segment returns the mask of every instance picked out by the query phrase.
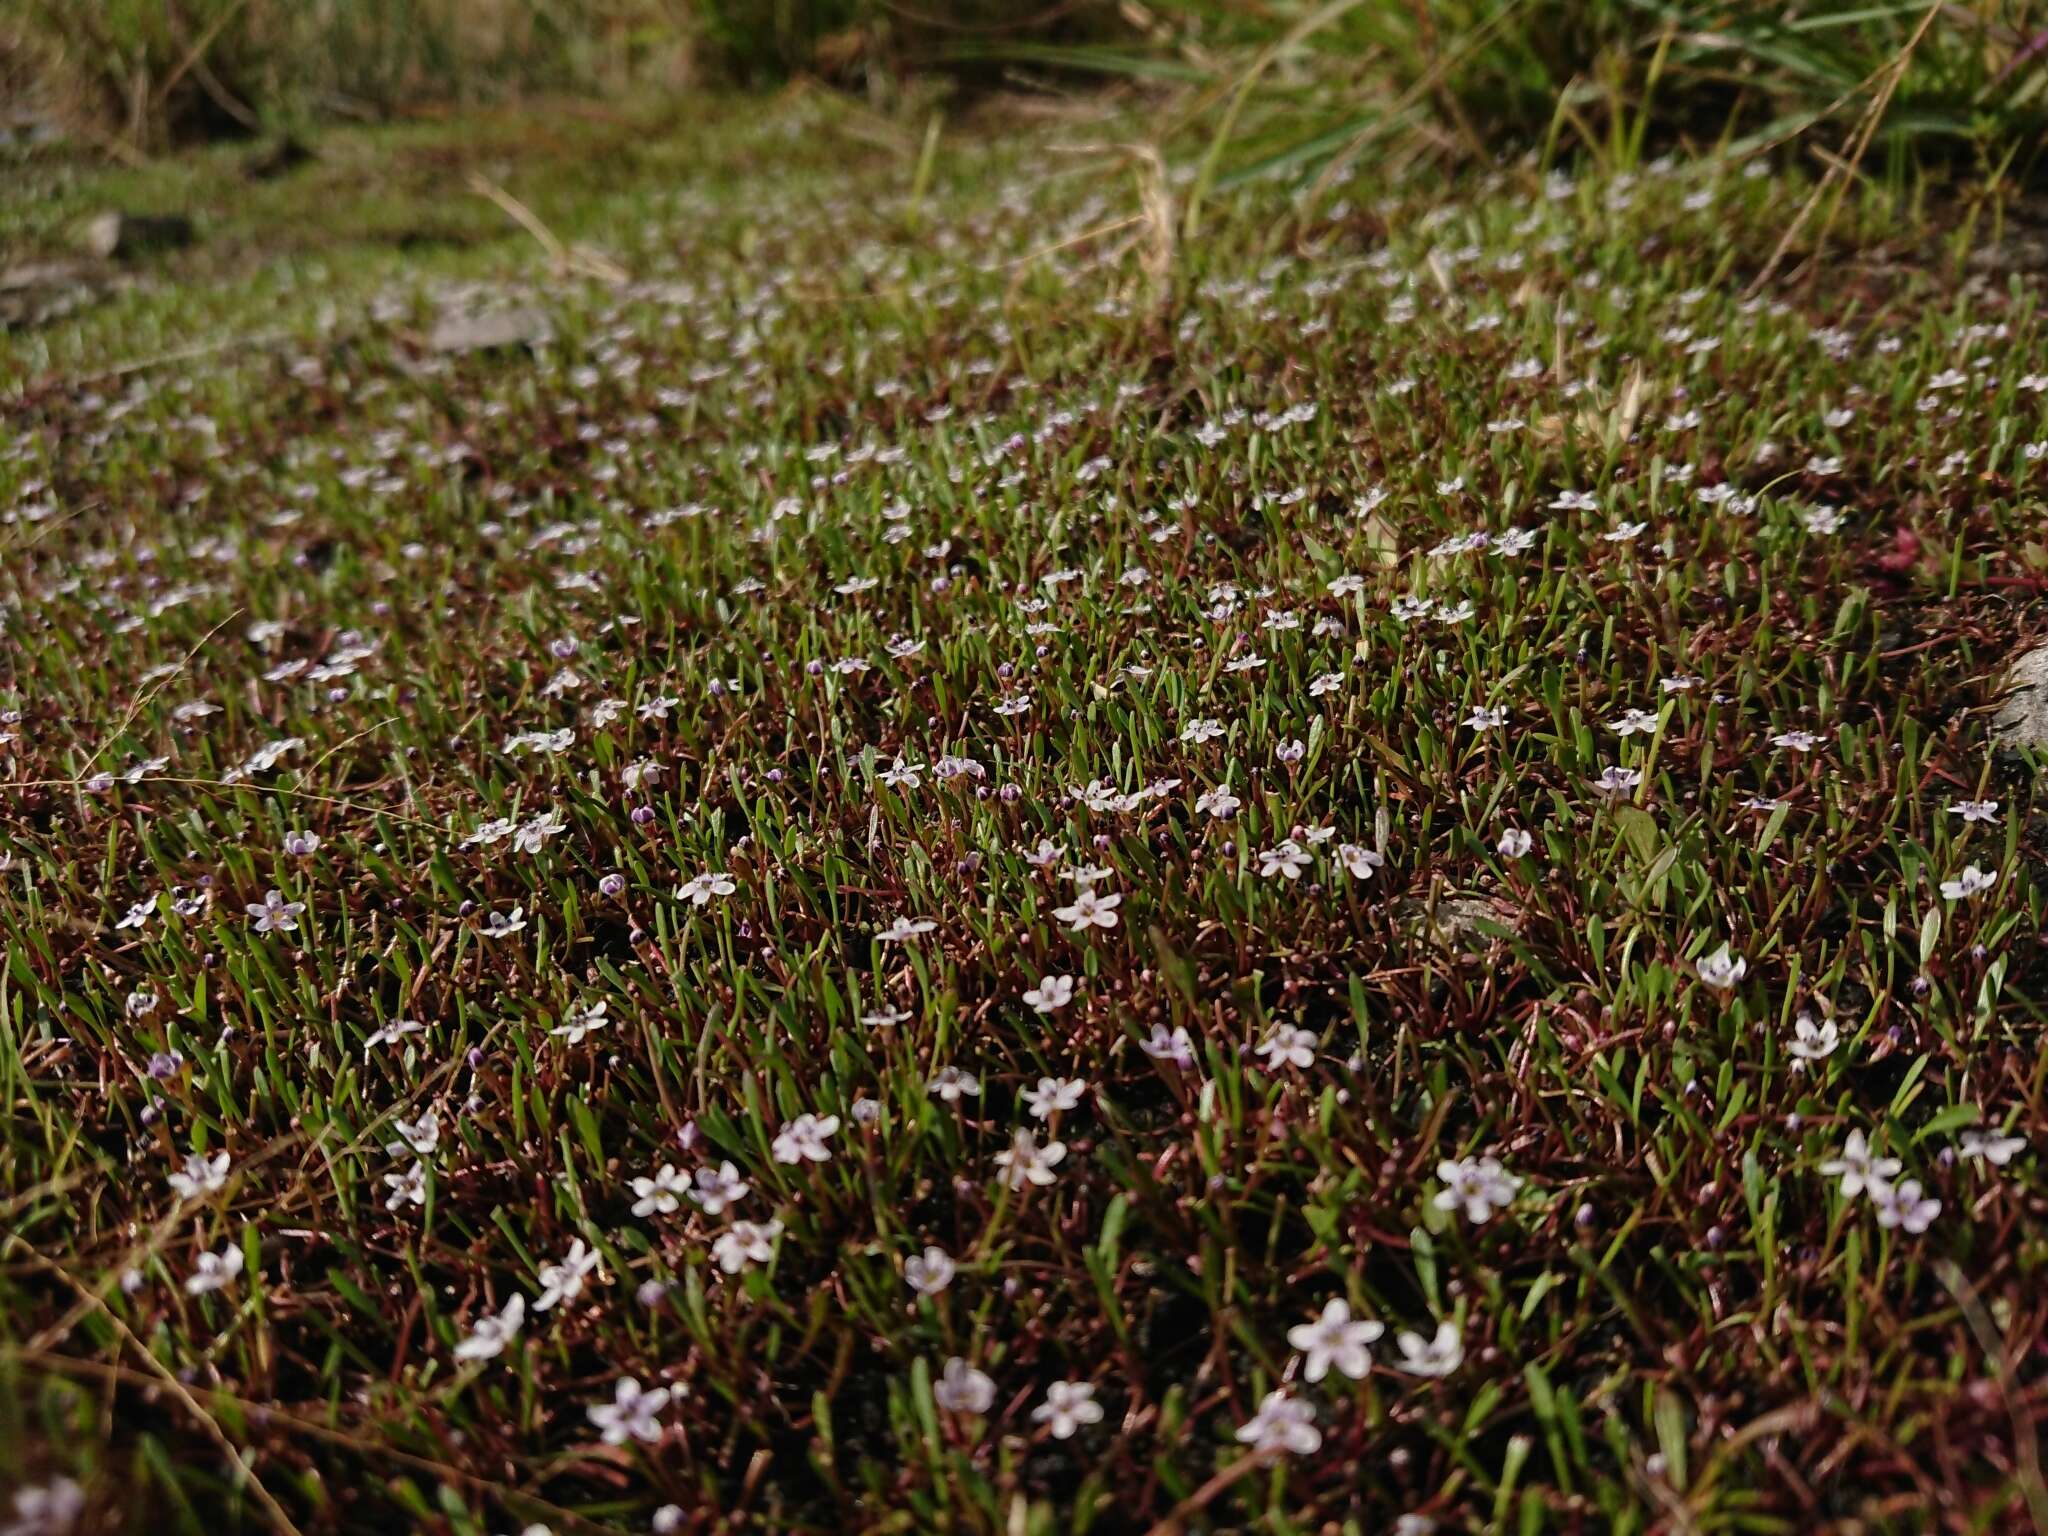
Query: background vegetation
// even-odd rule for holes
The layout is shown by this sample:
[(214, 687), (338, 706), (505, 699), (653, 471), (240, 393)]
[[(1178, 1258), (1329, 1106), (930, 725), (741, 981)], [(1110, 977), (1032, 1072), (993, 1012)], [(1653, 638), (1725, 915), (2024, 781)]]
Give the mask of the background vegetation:
[(1294, 171), (1310, 177), (1368, 149), (1484, 160), (1528, 146), (1629, 155), (1649, 145), (1743, 137), (1762, 144), (1838, 118), (1885, 154), (1982, 172), (2031, 174), (2044, 127), (2048, 2), (2017, 0), (1701, 3), (1697, 0), (962, 0), (920, 7), (895, 0), (90, 0), (24, 0), (18, 17), (0, 24), (0, 81), (132, 149), (155, 149), (200, 137), (303, 129), (322, 118), (375, 116), (534, 93), (606, 94), (724, 82), (760, 86), (806, 76), (858, 87), (886, 105), (911, 77), (968, 86), (1072, 84), (1085, 75), (1162, 95), (1162, 123), (1214, 134), (1222, 168), (1238, 174)]

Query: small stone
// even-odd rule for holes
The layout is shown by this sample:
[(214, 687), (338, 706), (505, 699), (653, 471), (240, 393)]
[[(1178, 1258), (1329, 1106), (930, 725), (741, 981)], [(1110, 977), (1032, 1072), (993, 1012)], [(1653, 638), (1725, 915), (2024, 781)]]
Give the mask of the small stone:
[(1992, 734), (1995, 745), (2010, 752), (2025, 749), (2048, 752), (2048, 645), (2042, 645), (2022, 654), (2013, 664), (2002, 687), (2003, 700), (1992, 720)]
[(497, 350), (518, 346), (541, 347), (553, 340), (553, 324), (546, 312), (530, 306), (480, 312), (446, 311), (438, 317), (427, 342), (432, 351), (445, 354)]
[(113, 210), (98, 215), (87, 221), (81, 232), (81, 243), (87, 252), (100, 260), (129, 260), (188, 246), (197, 238), (192, 220), (180, 215), (142, 215)]
[(1439, 896), (1432, 909), (1428, 903), (1410, 898), (1397, 904), (1396, 915), (1410, 932), (1427, 938), (1435, 944), (1450, 950), (1483, 950), (1496, 939), (1478, 926), (1481, 921), (1516, 933), (1520, 928), (1520, 917), (1514, 910), (1482, 897), (1459, 895)]

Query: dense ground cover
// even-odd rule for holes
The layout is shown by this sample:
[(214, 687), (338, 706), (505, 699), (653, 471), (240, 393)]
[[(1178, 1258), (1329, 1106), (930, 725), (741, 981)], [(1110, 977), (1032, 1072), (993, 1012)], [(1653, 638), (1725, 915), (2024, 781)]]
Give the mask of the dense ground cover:
[[(142, 1530), (1558, 1530), (2013, 1529), (2048, 1515), (2039, 1474), (2044, 825), (2031, 763), (1992, 752), (1987, 723), (2007, 657), (2042, 629), (2045, 352), (2032, 282), (1967, 278), (1883, 190), (1860, 190), (1818, 261), (1766, 265), (1807, 190), (1763, 161), (1661, 161), (1597, 179), (1517, 167), (1449, 189), (1362, 174), (1306, 204), (1262, 185), (1211, 193), (1190, 239), (1185, 176), (1120, 147), (1127, 123), (960, 133), (931, 155), (845, 104), (809, 96), (705, 126), (631, 127), (543, 165), (462, 128), (358, 140), (269, 190), (206, 161), (122, 183), (212, 205), (214, 245), (63, 323), (0, 339), (0, 683), (8, 788), (0, 807), (0, 1090), (6, 1098), (0, 1461), (21, 1529)], [(548, 344), (441, 355), (423, 340), (455, 300), (545, 308)], [(24, 176), (8, 227), (30, 244), (104, 190)], [(483, 169), (582, 256), (563, 274), (463, 176)]]

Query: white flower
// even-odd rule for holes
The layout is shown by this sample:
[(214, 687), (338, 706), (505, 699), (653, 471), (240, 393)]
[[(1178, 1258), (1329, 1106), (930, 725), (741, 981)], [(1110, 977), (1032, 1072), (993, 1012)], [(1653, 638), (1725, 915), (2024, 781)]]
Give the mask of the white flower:
[(244, 909), (254, 921), (255, 932), (262, 934), (277, 931), (289, 932), (298, 929), (297, 917), (307, 909), (303, 902), (286, 902), (279, 891), (270, 889), (261, 904), (247, 904)]
[(1339, 861), (1348, 875), (1355, 879), (1371, 880), (1378, 869), (1384, 866), (1385, 858), (1381, 853), (1357, 844), (1343, 843), (1338, 845), (1336, 852)]
[(727, 1159), (716, 1171), (707, 1166), (699, 1167), (695, 1173), (695, 1187), (688, 1191), (688, 1198), (709, 1216), (717, 1216), (750, 1193), (750, 1186), (741, 1178), (735, 1165)]
[(1397, 1335), (1396, 1342), (1403, 1357), (1402, 1368), (1412, 1374), (1428, 1377), (1446, 1377), (1458, 1369), (1463, 1359), (1462, 1338), (1454, 1322), (1447, 1320), (1440, 1323), (1433, 1337), (1426, 1339), (1415, 1333), (1404, 1330)]
[(579, 1045), (590, 1033), (607, 1026), (610, 1021), (606, 1017), (608, 1002), (600, 999), (580, 1007), (571, 1008), (565, 1015), (563, 1024), (550, 1032), (553, 1036), (563, 1038), (568, 1045)]
[(482, 931), (486, 937), (501, 938), (518, 933), (527, 926), (522, 906), (515, 905), (509, 913), (491, 912), (485, 915)]
[(1089, 1383), (1063, 1380), (1049, 1386), (1043, 1403), (1031, 1411), (1033, 1421), (1047, 1424), (1054, 1438), (1064, 1440), (1072, 1437), (1081, 1426), (1100, 1423), (1104, 1415), (1102, 1407), (1094, 1401), (1095, 1387)]
[(958, 1356), (947, 1361), (940, 1379), (933, 1385), (933, 1397), (938, 1406), (946, 1411), (979, 1416), (986, 1413), (994, 1401), (995, 1385), (991, 1378)]
[(1993, 1135), (1974, 1130), (1965, 1130), (1960, 1134), (1958, 1151), (1962, 1157), (1975, 1159), (1980, 1158), (1996, 1167), (2005, 1167), (2015, 1155), (2026, 1148), (2027, 1142), (2023, 1137)]
[(497, 1316), (486, 1315), (477, 1320), (470, 1334), (455, 1346), (454, 1355), (458, 1360), (479, 1361), (497, 1358), (520, 1331), (525, 1320), (525, 1301), (523, 1296), (514, 1294)]
[(0, 1536), (65, 1536), (75, 1528), (85, 1510), (86, 1496), (80, 1485), (69, 1477), (57, 1476), (45, 1484), (19, 1486), (12, 1495), (13, 1520), (0, 1529)]
[(726, 871), (709, 871), (694, 875), (677, 890), (678, 899), (685, 899), (701, 909), (715, 896), (722, 897), (734, 894), (738, 887)]
[(1385, 1330), (1381, 1323), (1368, 1319), (1353, 1319), (1348, 1302), (1341, 1298), (1332, 1298), (1315, 1321), (1290, 1328), (1287, 1337), (1289, 1344), (1305, 1357), (1304, 1378), (1311, 1383), (1320, 1382), (1333, 1366), (1339, 1373), (1354, 1380), (1363, 1378), (1371, 1367), (1368, 1346), (1383, 1337)]
[(418, 1021), (406, 1019), (398, 1019), (379, 1027), (365, 1040), (364, 1057), (366, 1063), (378, 1046), (396, 1043), (408, 1035), (426, 1033), (426, 1026)]
[(426, 1165), (416, 1159), (409, 1169), (384, 1175), (382, 1182), (391, 1191), (384, 1202), (386, 1210), (395, 1213), (407, 1205), (424, 1206), (426, 1199)]
[(1027, 1184), (1046, 1186), (1055, 1182), (1054, 1168), (1064, 1159), (1067, 1149), (1063, 1142), (1054, 1139), (1041, 1146), (1032, 1130), (1021, 1128), (1014, 1133), (1012, 1147), (996, 1155), (995, 1162), (1002, 1169), (1001, 1180), (1012, 1189), (1021, 1189)]
[(1198, 796), (1195, 803), (1197, 811), (1217, 820), (1228, 820), (1241, 807), (1242, 801), (1234, 794), (1227, 783), (1211, 789)]
[(565, 1300), (573, 1300), (581, 1294), (586, 1278), (598, 1270), (602, 1261), (599, 1253), (587, 1247), (583, 1239), (577, 1237), (561, 1262), (542, 1265), (538, 1275), (544, 1290), (534, 1303), (535, 1311), (545, 1311)]
[(892, 767), (882, 770), (878, 776), (884, 785), (890, 788), (915, 789), (921, 785), (921, 776), (924, 770), (921, 765), (909, 763), (900, 755), (895, 758)]
[(437, 1110), (430, 1105), (415, 1119), (410, 1121), (401, 1117), (393, 1120), (400, 1139), (386, 1144), (386, 1151), (392, 1156), (400, 1156), (409, 1151), (416, 1157), (424, 1157), (433, 1152), (439, 1144), (440, 1126)]
[(1029, 1111), (1036, 1118), (1049, 1119), (1052, 1114), (1076, 1108), (1087, 1092), (1089, 1084), (1083, 1079), (1060, 1079), (1049, 1077), (1041, 1077), (1036, 1087), (1024, 1091), (1023, 1097)]
[(1290, 881), (1298, 880), (1301, 870), (1311, 865), (1312, 857), (1291, 839), (1286, 839), (1275, 848), (1261, 851), (1258, 855), (1260, 877), (1269, 879), (1280, 875)]
[(1036, 988), (1025, 991), (1022, 1000), (1037, 1013), (1048, 1014), (1066, 1006), (1072, 999), (1076, 987), (1072, 975), (1042, 976)]
[(1504, 707), (1475, 706), (1468, 715), (1464, 723), (1473, 730), (1482, 732), (1503, 726), (1508, 721), (1508, 710)]
[(224, 1289), (242, 1272), (245, 1262), (242, 1248), (230, 1240), (218, 1253), (202, 1252), (198, 1257), (195, 1270), (185, 1281), (184, 1289), (188, 1295), (197, 1296)]
[(1275, 1070), (1287, 1064), (1304, 1070), (1313, 1066), (1319, 1038), (1312, 1030), (1279, 1024), (1270, 1031), (1254, 1053), (1268, 1058), (1268, 1067)]
[(949, 1104), (956, 1104), (962, 1096), (979, 1096), (981, 1089), (979, 1081), (974, 1075), (954, 1066), (947, 1066), (939, 1071), (928, 1083), (928, 1091), (943, 1102)]
[(1436, 1173), (1445, 1186), (1434, 1198), (1435, 1207), (1444, 1210), (1463, 1209), (1467, 1219), (1478, 1225), (1487, 1222), (1496, 1208), (1504, 1209), (1512, 1203), (1521, 1181), (1517, 1176), (1507, 1173), (1494, 1157), (1485, 1156), (1477, 1159), (1446, 1159), (1439, 1163)]
[(819, 1116), (807, 1113), (784, 1125), (772, 1144), (772, 1153), (777, 1161), (786, 1164), (799, 1164), (806, 1160), (821, 1162), (830, 1160), (832, 1153), (825, 1140), (839, 1129), (840, 1121), (836, 1115)]
[(915, 919), (899, 916), (885, 929), (876, 931), (876, 939), (881, 942), (904, 942), (935, 930), (937, 925), (933, 920)]
[(933, 1295), (946, 1289), (952, 1282), (957, 1272), (955, 1261), (941, 1248), (932, 1245), (926, 1247), (922, 1255), (913, 1256), (905, 1263), (905, 1280), (912, 1289), (922, 1295)]
[(1084, 888), (1077, 892), (1073, 904), (1055, 909), (1053, 914), (1057, 919), (1070, 925), (1071, 931), (1081, 932), (1095, 925), (1107, 929), (1116, 927), (1118, 920), (1116, 909), (1122, 899), (1121, 893), (1099, 897), (1092, 888)]
[(531, 854), (540, 852), (549, 839), (564, 832), (567, 824), (561, 812), (551, 810), (522, 824), (513, 835), (514, 851)]
[(715, 1241), (712, 1252), (714, 1260), (725, 1273), (735, 1274), (753, 1264), (766, 1264), (773, 1258), (773, 1243), (784, 1228), (778, 1219), (761, 1223), (737, 1221)]
[(1604, 794), (1619, 795), (1631, 792), (1641, 784), (1643, 775), (1640, 770), (1613, 765), (1608, 765), (1594, 785)]
[(1224, 734), (1225, 727), (1218, 721), (1211, 719), (1193, 719), (1186, 723), (1182, 729), (1179, 739), (1185, 744), (1199, 745)]
[(1184, 1026), (1175, 1026), (1170, 1032), (1164, 1024), (1155, 1023), (1147, 1040), (1140, 1042), (1140, 1049), (1156, 1060), (1166, 1060), (1185, 1070), (1194, 1067), (1196, 1055), (1192, 1040)]
[(643, 1217), (655, 1214), (672, 1214), (680, 1208), (681, 1198), (689, 1192), (687, 1179), (671, 1164), (663, 1163), (652, 1177), (633, 1177), (631, 1187), (637, 1198), (631, 1209), (633, 1215)]
[(169, 1175), (169, 1182), (173, 1190), (181, 1199), (192, 1200), (217, 1192), (224, 1187), (231, 1164), (230, 1153), (221, 1152), (209, 1159), (202, 1154), (194, 1154), (187, 1158), (182, 1171), (175, 1171)]
[(1840, 1156), (1821, 1163), (1819, 1170), (1823, 1175), (1840, 1178), (1840, 1192), (1846, 1198), (1852, 1198), (1868, 1189), (1874, 1190), (1885, 1185), (1903, 1166), (1897, 1158), (1872, 1156), (1862, 1130), (1851, 1130)]
[(636, 1377), (626, 1376), (616, 1382), (614, 1400), (589, 1405), (586, 1410), (590, 1422), (600, 1430), (603, 1443), (616, 1446), (635, 1438), (650, 1443), (660, 1440), (662, 1430), (656, 1419), (674, 1395), (668, 1387), (642, 1389)]
[(1962, 816), (1966, 823), (1995, 823), (2000, 802), (1996, 800), (1972, 800), (1955, 802), (1950, 808), (1951, 814)]
[(1999, 877), (1995, 872), (1987, 872), (1972, 864), (1967, 866), (1959, 877), (1942, 882), (1940, 889), (1943, 896), (1952, 901), (1966, 899), (1998, 885)]
[(1518, 859), (1529, 854), (1533, 847), (1533, 836), (1524, 829), (1510, 827), (1503, 831), (1498, 844), (1498, 851), (1503, 858)]
[(1266, 1395), (1254, 1417), (1236, 1430), (1237, 1441), (1253, 1446), (1257, 1452), (1300, 1455), (1312, 1454), (1321, 1447), (1323, 1437), (1314, 1424), (1312, 1405), (1293, 1397), (1284, 1390), (1276, 1390)]
[(131, 905), (125, 914), (115, 925), (117, 931), (142, 927), (150, 916), (154, 914), (161, 899), (161, 893), (154, 893)]
[(1895, 1186), (1889, 1183), (1872, 1183), (1869, 1192), (1880, 1227), (1888, 1228), (1900, 1227), (1910, 1234), (1924, 1233), (1943, 1207), (1938, 1198), (1923, 1197), (1922, 1185), (1916, 1180), (1909, 1179)]
[(1716, 990), (1731, 990), (1742, 980), (1747, 971), (1746, 958), (1732, 955), (1729, 945), (1724, 942), (1716, 951), (1701, 958), (1696, 964), (1696, 971), (1702, 983)]
[(1794, 1039), (1789, 1048), (1794, 1057), (1804, 1061), (1820, 1061), (1831, 1055), (1839, 1045), (1839, 1031), (1832, 1019), (1823, 1019), (1817, 1022), (1809, 1014), (1802, 1012), (1794, 1021)]
[(1654, 732), (1659, 717), (1654, 713), (1637, 708), (1631, 708), (1609, 723), (1611, 729), (1618, 735), (1625, 737), (1635, 734), (1645, 734)]

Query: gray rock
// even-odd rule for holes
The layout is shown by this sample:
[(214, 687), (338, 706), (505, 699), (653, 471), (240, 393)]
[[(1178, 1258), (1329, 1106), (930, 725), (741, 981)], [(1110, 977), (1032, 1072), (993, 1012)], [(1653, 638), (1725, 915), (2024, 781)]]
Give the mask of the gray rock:
[(438, 353), (462, 353), (503, 349), (516, 346), (541, 347), (553, 340), (553, 323), (544, 311), (529, 306), (480, 312), (446, 311), (438, 317), (428, 339), (429, 348)]
[(98, 272), (78, 262), (33, 262), (0, 270), (0, 329), (28, 328), (56, 321), (99, 300), (106, 290)]
[(129, 260), (190, 245), (197, 236), (192, 220), (179, 215), (143, 215), (111, 210), (87, 221), (81, 232), (81, 244), (88, 253), (102, 260)]
[(2048, 645), (2040, 645), (2020, 655), (2009, 670), (2002, 691), (2004, 698), (1992, 720), (1992, 734), (1995, 745), (2006, 750), (2031, 749), (2048, 753)]
[(1517, 933), (1522, 923), (1518, 911), (1483, 897), (1449, 894), (1438, 897), (1433, 907), (1420, 900), (1410, 898), (1397, 904), (1396, 915), (1408, 931), (1444, 948), (1459, 951), (1481, 950), (1498, 940), (1479, 926), (1483, 922)]

